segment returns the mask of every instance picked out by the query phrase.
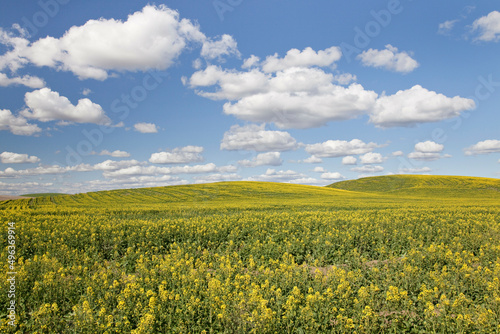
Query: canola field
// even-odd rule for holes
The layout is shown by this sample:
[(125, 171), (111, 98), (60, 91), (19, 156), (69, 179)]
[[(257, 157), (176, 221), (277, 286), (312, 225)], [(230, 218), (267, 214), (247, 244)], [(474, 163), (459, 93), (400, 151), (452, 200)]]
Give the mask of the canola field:
[[(387, 190), (380, 179), (363, 186), (358, 182), (321, 187), (255, 182), (237, 182), (111, 191), (0, 202), (0, 233), (2, 270), (0, 282), (0, 333), (435, 333), (500, 333), (500, 180), (426, 177), (398, 177), (386, 179), (394, 184)], [(15, 269), (15, 327), (9, 324), (7, 307), (10, 302), (9, 265)], [(9, 240), (15, 240), (15, 256), (9, 259)]]

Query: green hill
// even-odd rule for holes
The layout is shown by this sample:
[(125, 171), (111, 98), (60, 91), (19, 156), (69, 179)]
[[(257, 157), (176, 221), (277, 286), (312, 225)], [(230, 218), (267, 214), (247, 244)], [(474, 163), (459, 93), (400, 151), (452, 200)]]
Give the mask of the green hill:
[(224, 182), (204, 184), (196, 184), (160, 187), (111, 190), (58, 196), (40, 197), (29, 200), (29, 205), (41, 205), (86, 206), (93, 206), (100, 207), (107, 206), (150, 205), (165, 204), (173, 206), (225, 205), (243, 206), (247, 204), (258, 205), (263, 204), (268, 205), (299, 204), (338, 203), (350, 199), (378, 197), (371, 194), (365, 194), (324, 187), (280, 183), (264, 182), (236, 181), (238, 182)]
[(402, 196), (433, 197), (445, 198), (468, 197), (475, 198), (479, 197), (496, 198), (500, 198), (500, 179), (458, 176), (409, 175), (390, 175), (386, 176), (381, 176), (361, 178), (356, 180), (341, 181), (332, 184), (326, 187), (332, 188), (360, 192)]
[(66, 195), (62, 193), (34, 193), (32, 194), (24, 194), (19, 196), (26, 197), (36, 197), (53, 196), (57, 196)]

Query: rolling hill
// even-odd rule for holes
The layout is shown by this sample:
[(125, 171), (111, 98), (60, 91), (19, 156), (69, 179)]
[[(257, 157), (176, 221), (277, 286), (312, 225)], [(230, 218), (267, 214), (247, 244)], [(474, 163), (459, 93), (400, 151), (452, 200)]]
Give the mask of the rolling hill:
[(368, 177), (352, 180), (336, 182), (328, 186), (330, 188), (367, 193), (391, 195), (417, 197), (446, 198), (462, 198), (466, 197), (475, 198), (500, 198), (500, 179), (485, 178), (477, 177), (453, 176), (413, 175), (389, 175), (385, 176)]

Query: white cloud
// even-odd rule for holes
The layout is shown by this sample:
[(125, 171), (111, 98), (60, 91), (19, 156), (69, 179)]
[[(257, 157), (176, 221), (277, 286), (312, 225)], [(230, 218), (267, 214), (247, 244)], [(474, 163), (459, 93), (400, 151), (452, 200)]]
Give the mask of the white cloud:
[(254, 181), (277, 182), (291, 182), (303, 179), (307, 179), (308, 177), (307, 175), (290, 170), (284, 171), (283, 170), (277, 171), (274, 169), (267, 169), (266, 173), (257, 176), (253, 176), (247, 179), (249, 181)]
[(486, 141), (481, 141), (469, 147), (464, 149), (466, 155), (491, 154), (489, 153), (500, 153), (500, 140), (484, 140)]
[[(197, 70), (201, 69), (203, 64), (201, 59), (199, 58), (198, 58), (192, 62), (192, 67)], [(182, 77), (181, 80), (185, 80), (185, 77)]]
[(341, 174), (337, 172), (326, 172), (321, 175), (321, 178), (327, 180), (333, 180), (344, 179), (345, 177)]
[(407, 52), (398, 52), (398, 49), (387, 43), (386, 49), (382, 50), (371, 49), (364, 51), (356, 57), (360, 59), (363, 65), (366, 66), (378, 68), (382, 68), (393, 71), (403, 73), (409, 73), (419, 66), (418, 62), (411, 57)]
[(432, 170), (428, 167), (423, 167), (419, 168), (403, 168), (398, 171), (401, 173), (427, 173), (431, 171)]
[[(103, 176), (107, 178), (125, 178), (133, 176), (148, 176), (161, 175), (184, 174), (222, 173), (227, 173), (234, 172), (237, 168), (234, 166), (226, 166), (218, 167), (214, 164), (210, 163), (203, 165), (183, 166), (167, 167), (147, 166), (134, 160), (127, 163), (123, 161), (115, 161), (113, 162), (109, 161), (100, 168), (104, 170)], [(93, 169), (98, 169), (95, 165)]]
[(21, 194), (36, 193), (40, 193), (49, 192), (53, 185), (53, 183), (26, 182), (12, 183), (0, 182), (0, 195), (11, 195), (15, 194), (19, 195)]
[(348, 73), (342, 73), (344, 74), (339, 74), (334, 76), (333, 79), (333, 81), (341, 85), (347, 85), (351, 83), (351, 82), (355, 82), (357, 79), (356, 75), (355, 75)]
[(0, 171), (0, 178), (26, 177), (27, 176), (50, 175), (62, 174), (66, 173), (70, 169), (56, 165), (50, 166), (40, 166), (35, 168), (19, 170), (16, 170), (12, 168), (7, 168), (3, 171)]
[(152, 176), (146, 175), (148, 176), (133, 176), (125, 178), (120, 178), (101, 180), (94, 180), (87, 182), (74, 185), (72, 184), (67, 186), (67, 193), (74, 192), (75, 187), (80, 192), (107, 190), (121, 188), (135, 188), (154, 187), (189, 184), (189, 182), (170, 175)]
[(163, 5), (157, 6), (147, 5), (142, 10), (129, 15), (126, 21), (111, 19), (90, 20), (80, 26), (72, 26), (60, 39), (48, 36), (32, 43), (23, 37), (15, 37), (4, 31), (0, 31), (0, 43), (9, 46), (10, 50), (0, 57), (0, 70), (7, 67), (14, 71), (29, 63), (39, 66), (48, 66), (60, 70), (71, 71), (81, 79), (93, 78), (101, 81), (112, 75), (111, 71), (145, 71), (150, 69), (163, 70), (171, 67), (183, 51), (192, 43), (203, 46), (203, 52), (206, 57), (235, 53), (230, 37), (222, 37), (221, 41), (212, 42), (200, 31), (199, 27), (187, 19), (180, 19), (179, 13)]
[(272, 56), (268, 56), (263, 62), (262, 67), (263, 71), (268, 73), (280, 71), (294, 67), (306, 67), (317, 66), (322, 67), (331, 66), (341, 58), (342, 54), (339, 47), (333, 47), (316, 52), (312, 48), (308, 47), (302, 51), (295, 49), (290, 49), (284, 58), (281, 58), (276, 54)]
[(269, 84), (270, 76), (256, 69), (247, 72), (243, 72), (224, 70), (218, 66), (210, 65), (206, 69), (195, 72), (188, 81), (191, 88), (212, 86), (217, 84), (219, 88), (216, 92), (209, 92), (196, 90), (196, 94), (210, 99), (219, 100), (223, 99), (236, 100), (254, 94), (265, 92)]
[(235, 103), (227, 102), (223, 108), (224, 113), (246, 121), (274, 123), (280, 128), (299, 128), (297, 129), (320, 127), (331, 121), (337, 121), (353, 119), (363, 114), (373, 106), (377, 97), (376, 93), (372, 91), (366, 91), (360, 84), (355, 84), (345, 87), (332, 84), (333, 76), (318, 69), (292, 68), (277, 73), (275, 77), (269, 79), (267, 85), (256, 85), (255, 89), (266, 90), (242, 98)]
[(322, 159), (313, 155), (303, 160), (299, 160), (299, 162), (304, 163), (312, 163), (310, 164), (322, 163), (323, 161)]
[(375, 124), (376, 126), (386, 128), (400, 126), (413, 126), (419, 123), (435, 122), (459, 116), (461, 111), (475, 109), (475, 104), (473, 100), (456, 96), (452, 98), (446, 96), (426, 89), (418, 85), (414, 85), (411, 89), (398, 91), (395, 95), (382, 96), (377, 100), (374, 108), (370, 116), (370, 122)]
[(119, 157), (117, 158), (124, 157), (130, 157), (130, 153), (124, 151), (116, 150), (112, 152), (111, 152), (107, 150), (103, 150), (99, 153), (95, 152), (93, 152), (90, 154), (104, 156)]
[(2, 152), (0, 155), (1, 162), (4, 163), (35, 163), (40, 161), (39, 157), (34, 156), (30, 156), (27, 154), (21, 154), (10, 152)]
[(399, 151), (401, 150), (393, 152), (392, 153), (391, 155), (395, 157), (399, 156), (403, 156), (404, 155), (403, 151)]
[(254, 55), (251, 55), (249, 58), (245, 59), (243, 63), (242, 68), (250, 68), (257, 65), (260, 60), (260, 58)]
[(415, 151), (429, 153), (434, 153), (443, 151), (444, 147), (444, 145), (436, 143), (432, 141), (426, 141), (424, 142), (420, 142), (415, 145)]
[(472, 30), (479, 33), (476, 39), (482, 41), (492, 41), (496, 42), (500, 40), (500, 11), (492, 11), (487, 15), (480, 18), (474, 21), (472, 25)]
[(56, 120), (80, 123), (91, 123), (105, 125), (111, 124), (110, 120), (105, 114), (100, 105), (94, 103), (90, 100), (86, 98), (79, 100), (76, 106), (71, 103), (66, 97), (60, 96), (58, 92), (54, 92), (48, 88), (43, 88), (25, 94), (25, 103), (31, 111), (25, 110), (20, 113), (25, 117), (35, 119), (44, 122)]
[(342, 164), (345, 165), (356, 165), (357, 163), (357, 158), (356, 158), (352, 156), (346, 156), (342, 158)]
[(384, 160), (381, 154), (379, 153), (378, 153), (369, 152), (361, 156), (360, 157), (361, 163), (364, 164), (373, 164), (382, 163)]
[(181, 164), (185, 163), (200, 162), (204, 160), (201, 154), (204, 150), (203, 147), (195, 146), (186, 146), (184, 147), (174, 148), (173, 150), (166, 152), (153, 153), (150, 158), (148, 162), (159, 164)]
[(455, 25), (459, 20), (457, 19), (453, 20), (448, 20), (444, 22), (439, 24), (438, 29), (438, 33), (443, 35), (447, 35), (453, 28)]
[(259, 154), (251, 160), (244, 160), (238, 161), (238, 164), (244, 167), (249, 167), (266, 166), (278, 166), (282, 165), (283, 161), (280, 157), (280, 152), (266, 152), (268, 153), (263, 153)]
[[(305, 128), (318, 127), (324, 125), (330, 121), (336, 121), (352, 119), (364, 114), (374, 106), (377, 96), (375, 92), (366, 90), (360, 85), (354, 83), (347, 87), (337, 85), (332, 83), (341, 81), (345, 84), (355, 78), (348, 75), (335, 77), (319, 68), (279, 66), (281, 70), (274, 72), (265, 70), (266, 62), (258, 65), (256, 58), (244, 62), (245, 68), (260, 65), (247, 71), (224, 70), (216, 66), (209, 66), (205, 69), (194, 73), (189, 79), (184, 79), (185, 83), (195, 90), (198, 95), (215, 100), (227, 100), (236, 102), (228, 102), (223, 106), (224, 113), (235, 116), (243, 120), (255, 122), (275, 123), (279, 128)], [(282, 59), (276, 59), (275, 67), (282, 63)], [(215, 86), (215, 90), (206, 90), (211, 86)], [(304, 62), (304, 66), (315, 64)]]
[(111, 171), (127, 168), (134, 166), (138, 166), (146, 164), (144, 162), (140, 162), (136, 160), (126, 160), (118, 161), (110, 160), (106, 160), (106, 161), (96, 164), (93, 167), (94, 170)]
[(207, 59), (211, 59), (220, 58), (223, 56), (228, 56), (233, 55), (239, 57), (240, 54), (237, 48), (237, 44), (233, 37), (229, 35), (225, 34), (217, 41), (213, 41), (209, 39), (205, 40), (203, 44), (201, 52), (201, 56)]
[(366, 143), (358, 139), (354, 139), (350, 141), (336, 140), (329, 140), (323, 143), (311, 144), (306, 145), (305, 148), (306, 152), (317, 157), (323, 158), (328, 157), (340, 157), (352, 155), (364, 154), (372, 151), (376, 148), (381, 146), (372, 142)]
[(232, 126), (229, 131), (225, 132), (224, 136), (221, 142), (220, 149), (225, 150), (251, 150), (259, 152), (272, 151), (286, 151), (295, 149), (297, 146), (297, 142), (288, 132), (280, 131), (271, 131), (265, 130), (265, 124), (259, 125), (251, 124), (243, 126), (236, 125)]
[(313, 170), (313, 172), (321, 173), (325, 173), (327, 171), (322, 167), (315, 167)]
[(86, 88), (82, 90), (82, 95), (87, 96), (91, 94), (92, 92), (90, 89)]
[(444, 150), (444, 145), (436, 143), (432, 141), (426, 141), (424, 142), (420, 142), (415, 145), (415, 151), (408, 154), (408, 158), (416, 160), (428, 161), (439, 160), (437, 159), (452, 157), (447, 154), (443, 155), (439, 154)]
[(415, 160), (428, 161), (432, 161), (437, 160), (443, 158), (448, 158), (452, 156), (447, 154), (443, 155), (439, 154), (441, 153), (423, 152), (410, 152), (412, 153), (408, 154), (408, 158)]
[(42, 130), (35, 124), (29, 124), (25, 118), (21, 116), (16, 116), (11, 113), (10, 110), (0, 109), (0, 131), (5, 130), (9, 131), (16, 135), (25, 135), (30, 136), (36, 134)]
[(377, 165), (377, 166), (370, 165), (367, 165), (363, 166), (351, 168), (352, 171), (360, 173), (370, 173), (368, 174), (381, 172), (385, 169), (381, 166)]
[(41, 79), (33, 76), (27, 75), (20, 77), (15, 77), (9, 78), (6, 74), (2, 73), (0, 73), (0, 87), (6, 87), (12, 85), (22, 85), (26, 86), (30, 88), (41, 88), (45, 86), (45, 82)]
[(157, 127), (155, 124), (151, 123), (147, 123), (141, 122), (143, 123), (138, 123), (134, 124), (134, 127), (135, 131), (142, 133), (157, 133), (158, 131)]

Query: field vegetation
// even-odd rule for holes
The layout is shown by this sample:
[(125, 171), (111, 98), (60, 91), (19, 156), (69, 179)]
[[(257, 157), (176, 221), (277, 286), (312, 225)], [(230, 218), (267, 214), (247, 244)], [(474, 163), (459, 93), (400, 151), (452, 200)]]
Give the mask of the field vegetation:
[[(500, 179), (424, 176), (388, 176), (341, 182), (325, 187), (256, 182), (237, 182), (107, 191), (73, 195), (49, 196), (0, 202), (0, 233), (2, 269), (0, 291), (8, 291), (8, 222), (15, 222), (17, 327), (9, 326), (6, 306), (1, 308), (0, 333), (402, 333), (500, 333)], [(0, 293), (0, 306), (9, 304), (7, 293)]]

